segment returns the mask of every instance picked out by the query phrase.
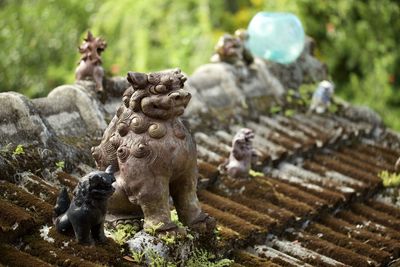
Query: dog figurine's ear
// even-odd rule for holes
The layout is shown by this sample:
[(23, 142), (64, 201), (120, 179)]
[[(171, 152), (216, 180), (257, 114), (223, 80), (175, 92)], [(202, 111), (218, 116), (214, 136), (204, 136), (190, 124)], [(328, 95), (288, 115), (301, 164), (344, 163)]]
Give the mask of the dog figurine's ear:
[(113, 165), (109, 165), (106, 169), (105, 171), (108, 175), (109, 174), (113, 175), (115, 173), (115, 169), (114, 169)]
[(132, 72), (128, 72), (127, 77), (128, 82), (132, 85), (133, 89), (144, 89), (148, 83), (148, 76), (146, 73)]

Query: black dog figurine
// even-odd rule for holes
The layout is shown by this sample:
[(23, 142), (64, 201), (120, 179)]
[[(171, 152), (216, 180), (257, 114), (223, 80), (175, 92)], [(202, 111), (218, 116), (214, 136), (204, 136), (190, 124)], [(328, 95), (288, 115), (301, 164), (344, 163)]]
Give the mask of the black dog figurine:
[(114, 172), (110, 165), (105, 172), (101, 171), (91, 172), (80, 180), (73, 193), (73, 198), (71, 203), (66, 187), (61, 190), (54, 208), (55, 218), (53, 220), (57, 230), (61, 233), (65, 233), (73, 228), (77, 242), (83, 244), (91, 244), (93, 239), (97, 242), (105, 242), (106, 238), (104, 232), (104, 222), (107, 209), (107, 200), (112, 195), (115, 190), (112, 185), (115, 181)]

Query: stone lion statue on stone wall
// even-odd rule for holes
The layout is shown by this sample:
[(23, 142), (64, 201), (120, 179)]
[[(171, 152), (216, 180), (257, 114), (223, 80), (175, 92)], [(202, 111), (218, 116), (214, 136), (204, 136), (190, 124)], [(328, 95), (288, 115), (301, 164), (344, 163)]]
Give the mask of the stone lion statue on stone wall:
[(183, 89), (186, 78), (179, 69), (146, 74), (146, 73), (129, 72), (127, 79), (131, 85), (123, 95), (123, 102), (104, 134), (100, 145), (91, 150), (99, 168), (102, 170), (111, 165), (120, 171), (116, 175), (116, 191), (109, 201), (109, 213), (117, 218), (128, 218), (144, 216), (144, 228), (162, 225), (158, 230), (163, 231), (173, 230), (177, 226), (171, 222), (169, 202), (171, 196), (177, 211), (180, 221), (186, 225), (193, 227), (200, 226), (203, 230), (212, 220), (208, 215), (202, 212), (196, 193), (197, 175), (196, 145), (188, 130), (179, 118), (183, 113), (191, 98), (191, 94)]

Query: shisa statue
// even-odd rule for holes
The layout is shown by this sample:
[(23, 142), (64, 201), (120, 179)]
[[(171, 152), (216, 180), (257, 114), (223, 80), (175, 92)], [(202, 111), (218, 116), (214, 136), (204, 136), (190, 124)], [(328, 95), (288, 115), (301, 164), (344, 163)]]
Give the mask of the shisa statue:
[(54, 217), (53, 221), (57, 230), (62, 233), (65, 233), (72, 229), (78, 242), (84, 244), (90, 244), (94, 241), (101, 244), (107, 240), (104, 231), (104, 224), (107, 208), (107, 201), (114, 191), (112, 184), (116, 181), (113, 172), (111, 165), (104, 171), (99, 171), (91, 172), (80, 180), (73, 193), (73, 198), (71, 203), (66, 187), (62, 189), (58, 198), (54, 210)]
[(104, 74), (104, 70), (102, 66), (101, 54), (107, 46), (106, 42), (102, 38), (98, 37), (94, 37), (92, 33), (88, 30), (87, 36), (82, 44), (79, 48), (79, 51), (82, 55), (75, 73), (75, 77), (77, 81), (81, 80), (90, 79), (94, 81), (96, 85), (96, 91), (99, 92), (103, 91), (103, 87), (102, 85)]
[(319, 114), (326, 112), (326, 111), (329, 107), (331, 103), (334, 92), (334, 84), (331, 82), (325, 80), (321, 82), (320, 82), (317, 88), (313, 94), (310, 109), (311, 112), (315, 112)]
[(253, 58), (251, 54), (245, 47), (244, 42), (247, 37), (246, 31), (242, 30), (238, 30), (235, 32), (235, 36), (229, 34), (225, 34), (221, 36), (217, 43), (215, 47), (215, 54), (211, 57), (210, 61), (214, 63), (219, 62), (224, 62), (230, 64), (235, 67), (237, 73), (236, 74), (240, 80), (244, 80), (248, 77), (249, 73), (248, 66), (253, 62)]
[(149, 73), (129, 72), (127, 79), (131, 85), (125, 92), (123, 96), (123, 102), (104, 134), (100, 145), (91, 150), (99, 168), (103, 170), (110, 164), (120, 171), (116, 176), (116, 191), (109, 201), (109, 215), (115, 218), (133, 218), (144, 217), (144, 229), (156, 227), (157, 231), (174, 231), (178, 227), (170, 220), (170, 198), (171, 196), (180, 220), (184, 224), (194, 229), (198, 227), (202, 229), (212, 227), (213, 218), (202, 212), (196, 193), (197, 175), (196, 145), (188, 130), (179, 118), (183, 113), (191, 98), (191, 94), (183, 89), (186, 78), (179, 69)]
[(232, 141), (232, 146), (228, 161), (224, 167), (223, 167), (228, 175), (233, 178), (248, 178), (251, 167), (252, 159), (256, 156), (256, 152), (254, 150), (252, 146), (252, 139), (254, 138), (254, 134), (253, 130), (246, 128), (242, 128), (237, 132)]

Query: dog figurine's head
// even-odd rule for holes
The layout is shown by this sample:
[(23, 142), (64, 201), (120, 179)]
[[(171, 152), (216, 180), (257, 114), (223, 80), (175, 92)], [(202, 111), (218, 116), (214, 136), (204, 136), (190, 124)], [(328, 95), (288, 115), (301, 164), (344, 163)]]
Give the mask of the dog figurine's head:
[(105, 200), (113, 194), (115, 190), (112, 184), (116, 181), (113, 173), (112, 166), (110, 166), (104, 171), (95, 171), (90, 173), (85, 176), (80, 180), (78, 185), (74, 191), (74, 195), (75, 203), (80, 204), (88, 200)]

